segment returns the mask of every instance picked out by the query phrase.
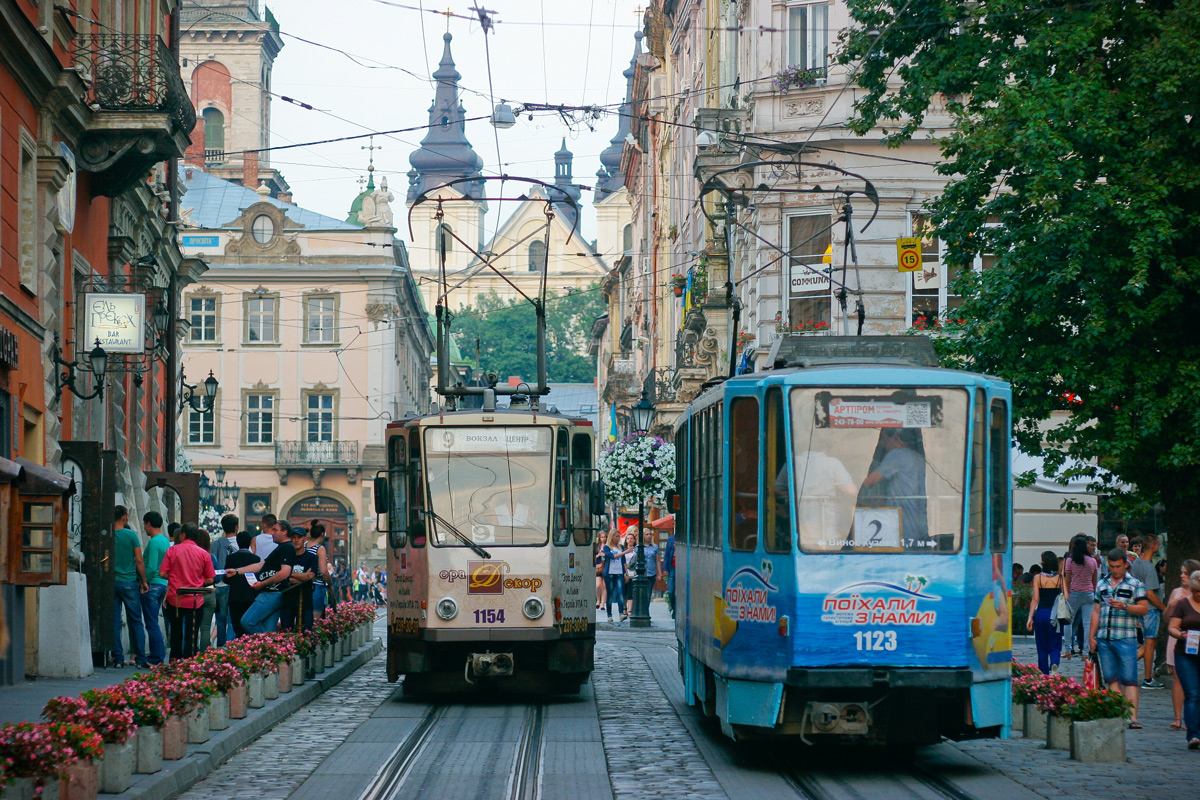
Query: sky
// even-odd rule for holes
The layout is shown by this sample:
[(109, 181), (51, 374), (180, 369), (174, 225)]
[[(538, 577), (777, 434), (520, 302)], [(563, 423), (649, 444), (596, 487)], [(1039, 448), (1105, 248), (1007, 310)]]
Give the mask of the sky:
[[(435, 86), (429, 76), (442, 56), (444, 32), (453, 34), (452, 52), (464, 89), (460, 94), (468, 118), (489, 114), (493, 97), (516, 107), (525, 102), (580, 105), (618, 104), (626, 93), (622, 71), (628, 67), (641, 17), (633, 0), (482, 0), (497, 21), (487, 39), (467, 0), (395, 0), (276, 0), (266, 3), (279, 23), (285, 45), (275, 62), (271, 90), (319, 110), (307, 110), (276, 97), (271, 100), (273, 147), (426, 124)], [(467, 137), (484, 162), (484, 174), (504, 174), (553, 181), (554, 155), (564, 136), (574, 156), (574, 182), (591, 187), (600, 166), (599, 155), (617, 130), (618, 118), (612, 113), (590, 124), (566, 124), (556, 115), (539, 112), (532, 121), (524, 114), (513, 128), (496, 131), (486, 119), (467, 123)], [(270, 162), (290, 182), (297, 205), (344, 219), (367, 171), (367, 139), (274, 151)], [(423, 131), (375, 137), (375, 176), (388, 178), (399, 237), (408, 239), (404, 202), (410, 153), (419, 146)], [(588, 241), (596, 235), (591, 191), (583, 191), (581, 226)], [(487, 221), (489, 236), (499, 222), (492, 202)], [(492, 69), (489, 88), (488, 50)]]

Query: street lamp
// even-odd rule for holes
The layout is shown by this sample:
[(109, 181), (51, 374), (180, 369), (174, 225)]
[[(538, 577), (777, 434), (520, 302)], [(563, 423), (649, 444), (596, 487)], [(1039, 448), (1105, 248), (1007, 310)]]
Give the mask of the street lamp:
[(202, 472), (199, 484), (199, 494), (201, 502), (204, 506), (213, 508), (226, 513), (231, 513), (236, 509), (241, 489), (236, 483), (228, 484), (225, 481), (226, 470), (222, 467), (218, 467), (215, 472), (217, 479), (215, 483), (210, 481), (206, 474)]
[[(644, 506), (645, 496), (644, 492), (639, 496), (637, 545), (632, 586), (633, 611), (630, 621), (630, 628), (646, 628), (651, 626), (649, 610), (651, 588), (646, 573), (645, 555), (643, 529), (644, 525)], [(630, 410), (633, 429), (640, 435), (645, 435), (652, 426), (655, 413), (654, 404), (648, 399), (647, 392), (643, 390), (641, 398)]]
[(354, 526), (356, 519), (356, 515), (353, 507), (348, 507), (346, 511), (346, 523), (347, 527), (346, 536), (346, 556), (348, 569), (353, 562), (354, 542)]
[(107, 370), (108, 355), (101, 346), (98, 338), (95, 343), (96, 347), (87, 354), (88, 368), (95, 378), (95, 387), (91, 393), (85, 395), (76, 387), (77, 370), (84, 371), (81, 363), (64, 361), (61, 357), (61, 353), (56, 336), (52, 351), (52, 357), (55, 364), (64, 368), (63, 373), (56, 372), (56, 399), (60, 398), (64, 388), (69, 390), (82, 400), (88, 400), (93, 398), (102, 397), (105, 385), (105, 374)]
[(182, 402), (198, 413), (211, 414), (215, 405), (215, 396), (220, 385), (210, 369), (209, 377), (204, 380), (204, 396), (196, 395), (197, 386), (186, 383), (185, 376), (182, 370), (180, 375), (181, 389), (180, 397)]

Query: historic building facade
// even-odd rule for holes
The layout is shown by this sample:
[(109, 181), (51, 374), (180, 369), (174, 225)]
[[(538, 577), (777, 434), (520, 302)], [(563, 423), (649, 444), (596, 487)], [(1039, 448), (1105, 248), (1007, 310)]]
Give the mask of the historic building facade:
[[(182, 213), (189, 226), (182, 239), (185, 252), (204, 258), (210, 267), (203, 280), (183, 293), (183, 308), (188, 327), (184, 343), (185, 380), (198, 388), (183, 409), (186, 455), (213, 495), (213, 507), (238, 514), (244, 528), (254, 530), (266, 512), (305, 527), (313, 519), (322, 519), (331, 535), (331, 556), (342, 561), (383, 561), (375, 528), (371, 480), (385, 466), (384, 429), (389, 421), (428, 412), (432, 337), (403, 243), (395, 239), (386, 184), (355, 200), (355, 222), (333, 219), (271, 197), (265, 184), (254, 191), (188, 164), (180, 169), (184, 194)], [(211, 374), (220, 378), (220, 387), (211, 403), (203, 399), (203, 381)]]
[[(13, 643), (0, 661), (0, 681), (18, 681), (26, 674), (67, 677), (91, 673), (94, 655), (112, 648), (111, 522), (113, 505), (124, 504), (135, 514), (180, 505), (156, 486), (174, 482), (176, 425), (173, 414), (178, 366), (174, 324), (180, 292), (204, 267), (183, 257), (175, 241), (176, 188), (169, 162), (183, 154), (196, 119), (177, 71), (178, 15), (175, 0), (72, 0), (58, 3), (4, 2), (0, 8), (0, 463), (13, 459), (21, 467), (5, 481), (11, 505), (0, 523), (0, 597)], [(42, 500), (29, 492), (58, 484), (62, 507), (57, 511), (34, 511)], [(43, 512), (51, 521), (41, 528), (34, 523)]]

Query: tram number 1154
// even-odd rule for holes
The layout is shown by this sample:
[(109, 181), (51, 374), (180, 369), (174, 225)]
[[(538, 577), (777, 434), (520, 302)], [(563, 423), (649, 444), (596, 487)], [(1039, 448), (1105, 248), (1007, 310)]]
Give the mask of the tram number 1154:
[(475, 623), (480, 624), (486, 624), (503, 623), (505, 620), (505, 613), (503, 609), (480, 609), (474, 611)]
[(857, 650), (877, 651), (881, 650), (894, 651), (897, 647), (897, 637), (895, 631), (859, 631), (854, 633)]

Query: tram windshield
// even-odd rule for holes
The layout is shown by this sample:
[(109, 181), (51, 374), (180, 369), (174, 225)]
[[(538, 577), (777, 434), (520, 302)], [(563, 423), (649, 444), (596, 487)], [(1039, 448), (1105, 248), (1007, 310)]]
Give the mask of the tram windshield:
[[(794, 508), (800, 548), (807, 553), (886, 552), (956, 553), (961, 545), (969, 398), (965, 390), (945, 388), (875, 388), (849, 387), (841, 389), (795, 389), (790, 394), (793, 451), (791, 483), (782, 470), (775, 479), (774, 494), (780, 510)], [(795, 503), (789, 503), (789, 485), (794, 493)]]
[(548, 541), (552, 477), (552, 436), (549, 427), (432, 427), (425, 430), (425, 466), (434, 522), (431, 528), (435, 546), (464, 547), (469, 546), (447, 526), (452, 526), (474, 544), (483, 546), (542, 545)]

